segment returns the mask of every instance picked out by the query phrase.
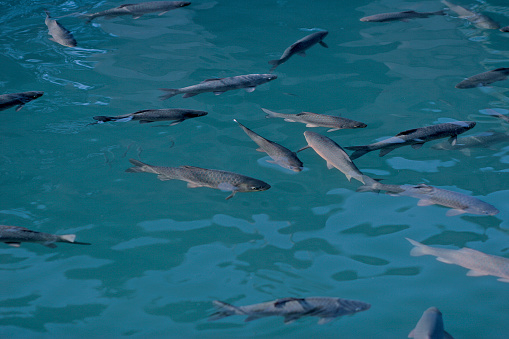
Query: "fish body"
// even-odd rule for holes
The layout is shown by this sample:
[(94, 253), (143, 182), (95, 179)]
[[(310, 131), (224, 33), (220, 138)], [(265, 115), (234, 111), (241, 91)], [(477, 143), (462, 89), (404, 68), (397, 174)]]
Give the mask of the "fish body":
[(48, 34), (53, 36), (49, 39), (61, 45), (69, 47), (76, 47), (77, 43), (73, 36), (71, 32), (64, 27), (57, 21), (51, 18), (49, 12), (45, 11), (46, 15), (45, 22), (48, 28)]
[(303, 164), (298, 157), (296, 153), (276, 143), (266, 139), (257, 134), (234, 119), (244, 131), (259, 147), (257, 150), (261, 152), (265, 152), (274, 160), (268, 162), (273, 162), (284, 168), (286, 168), (299, 173), (302, 169)]
[(337, 317), (347, 315), (366, 310), (370, 308), (370, 304), (360, 301), (328, 297), (309, 297), (307, 298), (284, 298), (257, 304), (242, 306), (234, 306), (221, 301), (213, 301), (213, 304), (217, 307), (218, 311), (209, 318), (209, 320), (216, 320), (233, 315), (247, 315), (245, 322), (269, 316), (283, 316), (285, 325), (305, 316), (311, 316), (320, 317), (319, 324), (323, 324), (332, 321)]
[(344, 147), (355, 152), (349, 157), (353, 160), (371, 151), (380, 150), (379, 156), (381, 157), (387, 154), (393, 150), (410, 144), (414, 149), (418, 149), (426, 142), (437, 139), (449, 137), (450, 143), (454, 145), (458, 135), (474, 127), (476, 123), (472, 121), (454, 121), (456, 122), (444, 123), (409, 130), (401, 132), (395, 136), (375, 143), (363, 146), (356, 146)]
[(274, 71), (276, 67), (290, 59), (293, 55), (298, 54), (305, 57), (305, 51), (311, 47), (316, 44), (320, 44), (324, 47), (328, 48), (327, 44), (323, 40), (327, 35), (329, 31), (320, 31), (308, 35), (297, 41), (287, 48), (283, 53), (280, 59), (268, 61), (270, 62), (268, 63), (274, 66), (270, 69), (270, 72)]
[(0, 95), (0, 111), (7, 109), (14, 106), (17, 106), (15, 110), (17, 112), (27, 103), (42, 96), (45, 93), (41, 91), (29, 91), (27, 92), (13, 93)]
[(412, 10), (408, 11), (388, 13), (382, 13), (364, 17), (360, 19), (360, 21), (367, 22), (384, 22), (400, 20), (401, 21), (408, 21), (408, 19), (417, 18), (426, 18), (433, 15), (445, 15), (444, 11), (430, 12), (416, 12)]
[(509, 133), (505, 133), (494, 131), (487, 131), (480, 134), (462, 137), (459, 137), (455, 145), (451, 145), (449, 142), (445, 141), (432, 146), (431, 148), (439, 150), (458, 150), (462, 152), (467, 155), (470, 155), (470, 148), (486, 148), (490, 147), (495, 144), (509, 141)]
[(134, 4), (124, 4), (117, 7), (113, 8), (103, 11), (84, 15), (87, 19), (87, 23), (98, 17), (114, 18), (115, 17), (125, 15), (132, 15), (133, 19), (137, 19), (145, 14), (151, 13), (160, 12), (159, 15), (165, 14), (167, 12), (171, 10), (187, 6), (191, 4), (190, 2), (180, 1), (152, 1), (150, 2), (145, 2)]
[(327, 162), (327, 168), (331, 169), (331, 168), (335, 167), (345, 175), (350, 182), (352, 177), (353, 178), (363, 183), (364, 185), (365, 181), (364, 176), (352, 161), (345, 151), (335, 142), (329, 138), (311, 131), (305, 131), (304, 134), (306, 140), (309, 145), (303, 148), (307, 148), (310, 147)]
[(208, 187), (233, 192), (225, 199), (230, 199), (238, 192), (246, 192), (263, 191), (269, 189), (270, 185), (260, 180), (232, 172), (188, 166), (172, 167), (152, 166), (134, 159), (129, 160), (135, 167), (128, 168), (125, 172), (144, 172), (158, 174), (158, 179), (163, 181), (175, 179), (177, 180), (186, 181), (189, 188), (204, 187)]
[(509, 74), (509, 68), (498, 68), (493, 70), (481, 73), (467, 78), (456, 85), (455, 87), (459, 89), (473, 88), (490, 84), (494, 82), (505, 80)]
[(89, 243), (77, 242), (75, 240), (76, 234), (57, 235), (34, 231), (28, 229), (23, 227), (14, 226), (0, 225), (0, 241), (14, 247), (19, 247), (22, 242), (28, 242), (37, 243), (52, 248), (58, 247), (53, 243), (58, 242), (63, 242), (84, 245), (90, 245)]
[(468, 10), (463, 7), (454, 4), (445, 0), (441, 1), (447, 6), (454, 12), (459, 15), (460, 18), (466, 19), (471, 22), (476, 26), (480, 28), (487, 29), (499, 29), (500, 25), (494, 21), (490, 18), (482, 14), (473, 12)]
[(444, 325), (443, 321), (442, 314), (436, 307), (429, 307), (423, 314), (415, 327), (408, 336), (409, 338), (420, 339), (454, 339), (451, 335), (444, 330)]
[(99, 123), (110, 121), (127, 121), (136, 120), (140, 123), (146, 123), (162, 121), (175, 121), (169, 125), (175, 125), (187, 119), (203, 116), (209, 114), (204, 111), (191, 110), (187, 109), (154, 109), (152, 110), (143, 110), (128, 114), (116, 116), (98, 116), (92, 117)]
[(503, 257), (486, 254), (482, 252), (465, 247), (458, 250), (453, 250), (444, 248), (440, 248), (428, 246), (408, 238), (406, 238), (411, 244), (415, 246), (410, 253), (413, 256), (431, 255), (437, 257), (437, 260), (445, 263), (458, 265), (468, 269), (467, 276), (484, 276), (489, 275), (499, 277), (498, 281), (509, 282), (509, 259)]
[(250, 74), (246, 75), (241, 75), (232, 77), (208, 79), (198, 84), (178, 89), (160, 89), (169, 93), (166, 94), (159, 97), (162, 101), (178, 94), (184, 94), (183, 98), (191, 97), (201, 93), (212, 92), (217, 95), (218, 95), (230, 90), (245, 88), (247, 92), (251, 92), (255, 90), (256, 86), (266, 83), (277, 78), (277, 76), (272, 74)]
[(274, 112), (264, 108), (261, 109), (267, 114), (265, 118), (281, 118), (288, 122), (297, 122), (306, 124), (306, 127), (327, 127), (331, 128), (328, 132), (336, 131), (337, 130), (342, 129), (365, 128), (367, 125), (364, 123), (345, 118), (334, 116), (322, 114), (318, 114), (309, 112), (303, 112), (296, 114), (286, 114)]

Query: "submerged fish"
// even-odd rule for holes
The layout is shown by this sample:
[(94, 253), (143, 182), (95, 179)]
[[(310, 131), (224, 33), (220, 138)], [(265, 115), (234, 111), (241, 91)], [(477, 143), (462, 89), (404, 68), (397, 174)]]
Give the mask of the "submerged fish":
[(303, 164), (298, 157), (296, 153), (276, 143), (266, 139), (257, 134), (234, 119), (244, 131), (259, 147), (256, 151), (265, 152), (274, 160), (267, 162), (275, 163), (281, 166), (281, 167), (289, 169), (296, 172), (301, 172)]
[(191, 97), (201, 93), (212, 92), (217, 95), (218, 95), (230, 90), (245, 88), (247, 92), (251, 92), (255, 90), (257, 86), (278, 78), (277, 76), (272, 74), (250, 74), (246, 75), (241, 75), (232, 77), (207, 79), (198, 84), (178, 89), (167, 89), (163, 88), (160, 90), (168, 92), (167, 94), (160, 96), (161, 101), (179, 94), (184, 94), (183, 98)]
[(509, 141), (509, 132), (504, 133), (495, 131), (487, 131), (482, 133), (474, 135), (462, 137), (459, 137), (455, 145), (451, 145), (449, 142), (445, 141), (432, 146), (431, 149), (444, 150), (458, 150), (465, 154), (469, 156), (471, 148), (488, 148), (495, 144)]
[(333, 320), (337, 317), (352, 314), (369, 309), (371, 305), (360, 301), (336, 298), (328, 297), (309, 297), (307, 298), (284, 298), (262, 303), (237, 307), (224, 302), (215, 300), (213, 303), (219, 310), (209, 318), (209, 321), (216, 320), (233, 315), (247, 315), (246, 322), (269, 316), (283, 316), (286, 325), (304, 316), (311, 316), (320, 317), (319, 324), (324, 324)]
[(509, 74), (509, 68), (498, 68), (493, 70), (481, 73), (467, 78), (459, 83), (454, 87), (461, 89), (471, 88), (488, 85), (494, 82), (505, 80)]
[(175, 121), (169, 125), (175, 125), (187, 119), (203, 116), (208, 114), (207, 112), (203, 111), (184, 109), (155, 109), (151, 110), (143, 110), (128, 114), (116, 116), (95, 116), (92, 118), (98, 121), (95, 123), (100, 123), (110, 121), (126, 121), (137, 120), (141, 123), (147, 123), (159, 121), (169, 121), (173, 120)]
[(355, 165), (343, 149), (335, 142), (329, 138), (311, 131), (305, 131), (304, 135), (308, 145), (299, 150), (300, 151), (309, 148), (313, 148), (313, 150), (327, 162), (327, 168), (330, 169), (335, 167), (345, 175), (350, 182), (352, 177), (353, 178), (363, 183), (365, 183), (364, 175), (360, 171)]
[(268, 63), (274, 66), (270, 70), (270, 72), (274, 71), (276, 67), (285, 62), (291, 57), (296, 54), (303, 56), (306, 56), (305, 51), (314, 45), (318, 43), (324, 47), (328, 48), (327, 44), (322, 41), (327, 35), (329, 31), (320, 31), (308, 35), (297, 41), (287, 48), (279, 59), (269, 61)]
[(13, 93), (0, 95), (0, 111), (7, 109), (14, 106), (17, 106), (15, 110), (17, 112), (27, 103), (42, 96), (45, 93), (41, 91), (29, 91), (27, 92)]
[(50, 15), (48, 11), (45, 11), (46, 15), (45, 22), (49, 30), (48, 34), (52, 36), (49, 40), (51, 40), (61, 45), (69, 47), (76, 47), (77, 43), (73, 36), (71, 32), (69, 31), (58, 22), (55, 20), (50, 18)]
[(489, 275), (499, 277), (498, 281), (509, 282), (509, 259), (503, 257), (486, 254), (482, 252), (465, 247), (458, 250), (454, 250), (427, 246), (411, 239), (406, 238), (411, 244), (415, 246), (410, 253), (413, 256), (418, 256), (429, 255), (436, 256), (437, 260), (445, 263), (458, 265), (468, 269), (467, 276), (482, 276)]
[(117, 7), (113, 8), (103, 11), (90, 14), (84, 14), (83, 16), (87, 17), (87, 23), (98, 17), (105, 17), (108, 19), (124, 15), (132, 15), (134, 19), (137, 19), (143, 15), (149, 13), (160, 12), (159, 15), (162, 15), (171, 10), (187, 6), (191, 4), (190, 2), (180, 1), (152, 1), (150, 2), (145, 2), (134, 4), (123, 4)]
[(509, 32), (509, 26), (506, 26), (499, 29), (501, 30), (499, 31), (504, 32)]
[(153, 166), (144, 163), (134, 159), (128, 159), (134, 166), (126, 170), (126, 172), (144, 172), (157, 174), (159, 180), (165, 181), (174, 179), (179, 180), (186, 181), (188, 188), (207, 187), (233, 192), (225, 199), (230, 199), (238, 192), (246, 192), (263, 191), (269, 189), (271, 186), (263, 181), (239, 174), (220, 170), (208, 169), (190, 166), (171, 167)]
[(345, 118), (334, 116), (322, 114), (318, 114), (309, 112), (304, 112), (296, 114), (287, 114), (274, 112), (267, 109), (261, 108), (266, 114), (266, 118), (282, 118), (288, 122), (298, 122), (306, 124), (306, 127), (327, 127), (332, 128), (326, 132), (336, 131), (337, 130), (342, 129), (365, 128), (367, 125), (364, 123)]
[(423, 314), (415, 327), (408, 336), (409, 338), (420, 339), (453, 339), (453, 337), (447, 332), (444, 329), (442, 314), (436, 307), (429, 307)]
[(417, 18), (426, 18), (433, 15), (445, 15), (443, 10), (435, 12), (416, 12), (412, 10), (407, 11), (388, 13), (382, 13), (364, 17), (360, 19), (360, 21), (367, 22), (383, 22), (400, 20), (401, 21), (408, 21), (408, 19)]
[(456, 144), (457, 135), (458, 135), (474, 127), (476, 123), (472, 121), (456, 121), (454, 122), (438, 124), (425, 127), (413, 129), (401, 132), (395, 136), (375, 143), (363, 146), (356, 146), (344, 147), (347, 149), (356, 151), (349, 157), (353, 160), (371, 151), (380, 150), (379, 156), (382, 157), (395, 149), (403, 146), (410, 145), (415, 149), (419, 149), (426, 142), (437, 139), (450, 137), (449, 142), (454, 145)]
[(418, 206), (427, 206), (435, 204), (451, 208), (446, 214), (448, 216), (453, 216), (465, 213), (469, 213), (479, 215), (494, 215), (499, 213), (499, 210), (492, 205), (474, 197), (460, 193), (438, 188), (424, 184), (412, 185), (393, 185), (383, 184), (371, 178), (364, 176), (366, 183), (356, 190), (360, 192), (373, 191), (373, 192), (386, 191), (388, 195), (401, 196), (408, 196), (419, 199)]
[(499, 24), (494, 21), (490, 18), (482, 14), (473, 12), (468, 10), (463, 7), (454, 4), (446, 0), (442, 0), (442, 2), (457, 14), (458, 14), (460, 18), (466, 19), (471, 22), (476, 26), (480, 28), (489, 29), (497, 29), (500, 27)]
[(23, 227), (0, 225), (0, 241), (14, 247), (19, 247), (22, 242), (28, 242), (37, 243), (52, 248), (58, 247), (53, 243), (58, 242), (63, 242), (84, 245), (90, 245), (89, 243), (79, 242), (75, 241), (76, 235), (72, 234), (58, 235), (34, 231), (28, 229)]

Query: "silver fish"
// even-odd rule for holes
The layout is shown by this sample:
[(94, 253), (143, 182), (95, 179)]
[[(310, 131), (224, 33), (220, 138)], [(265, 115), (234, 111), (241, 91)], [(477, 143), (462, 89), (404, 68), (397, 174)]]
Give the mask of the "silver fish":
[(435, 12), (416, 12), (412, 10), (407, 11), (388, 13), (382, 13), (364, 17), (360, 19), (360, 21), (367, 22), (384, 22), (400, 20), (401, 21), (408, 21), (408, 19), (417, 18), (426, 18), (433, 15), (445, 15), (443, 10)]
[(209, 318), (209, 321), (216, 320), (233, 315), (247, 315), (246, 322), (269, 316), (283, 316), (285, 325), (305, 316), (311, 316), (320, 317), (319, 324), (324, 324), (334, 320), (337, 317), (352, 314), (369, 309), (371, 305), (360, 301), (328, 297), (291, 298), (290, 297), (262, 303), (237, 307), (221, 301), (216, 300), (212, 303), (217, 307), (218, 311)]
[(17, 106), (15, 110), (17, 112), (27, 103), (42, 96), (45, 93), (41, 91), (29, 91), (27, 92), (13, 93), (0, 95), (0, 111), (7, 109), (14, 106)]
[(169, 125), (175, 125), (187, 119), (203, 116), (208, 114), (207, 112), (187, 109), (155, 109), (151, 110), (142, 110), (128, 114), (116, 116), (95, 116), (92, 118), (98, 121), (95, 123), (101, 123), (111, 121), (127, 121), (136, 120), (140, 123), (146, 123), (162, 121), (169, 121), (173, 120), (175, 121)]
[(244, 88), (247, 92), (251, 92), (255, 90), (257, 86), (273, 80), (277, 78), (277, 76), (272, 74), (250, 74), (246, 75), (242, 75), (231, 77), (207, 79), (198, 84), (178, 89), (169, 89), (163, 88), (160, 90), (168, 92), (167, 94), (160, 96), (161, 101), (179, 94), (184, 94), (183, 98), (191, 97), (201, 93), (212, 92), (217, 95), (219, 95), (227, 91)]
[(302, 112), (298, 114), (287, 114), (274, 112), (264, 108), (260, 108), (267, 114), (265, 118), (282, 118), (288, 122), (298, 122), (306, 124), (306, 127), (328, 127), (332, 128), (326, 132), (330, 132), (342, 129), (365, 128), (367, 125), (364, 123), (345, 118), (334, 116), (322, 114), (318, 114), (309, 112)]
[(489, 275), (499, 277), (498, 281), (509, 282), (509, 259), (503, 257), (486, 254), (482, 252), (465, 247), (458, 250), (454, 250), (427, 246), (411, 239), (406, 238), (411, 244), (415, 246), (410, 253), (413, 256), (418, 256), (429, 255), (436, 256), (437, 260), (449, 264), (454, 264), (469, 269), (467, 273), (468, 276), (484, 276)]
[(456, 85), (455, 88), (461, 89), (472, 88), (483, 86), (490, 84), (494, 82), (505, 80), (509, 74), (509, 68), (498, 68), (493, 70), (481, 73), (467, 78)]
[(123, 4), (117, 7), (113, 8), (103, 11), (90, 14), (84, 14), (83, 16), (87, 17), (87, 23), (98, 17), (104, 17), (108, 19), (124, 15), (132, 15), (133, 19), (139, 19), (142, 15), (150, 13), (159, 12), (159, 15), (162, 15), (171, 10), (187, 6), (191, 4), (190, 2), (180, 1), (152, 1), (150, 2), (145, 2), (134, 4)]
[(505, 26), (499, 29), (501, 30), (499, 31), (504, 32), (509, 32), (509, 26)]
[(446, 0), (442, 0), (442, 2), (457, 14), (458, 14), (460, 18), (466, 19), (472, 23), (479, 28), (488, 29), (497, 29), (501, 26), (490, 18), (482, 14), (473, 12), (468, 10), (463, 7), (454, 4)]
[(71, 32), (69, 31), (58, 22), (55, 20), (50, 18), (50, 15), (48, 11), (45, 11), (46, 15), (45, 22), (49, 30), (48, 34), (52, 36), (49, 40), (51, 40), (61, 45), (69, 47), (76, 47), (77, 43), (73, 36)]
[(375, 143), (363, 146), (356, 146), (344, 147), (347, 149), (356, 151), (349, 157), (353, 160), (371, 151), (380, 150), (379, 156), (382, 157), (395, 149), (403, 146), (410, 145), (415, 149), (421, 148), (423, 144), (429, 141), (442, 138), (450, 137), (449, 141), (452, 145), (456, 144), (457, 135), (458, 135), (474, 127), (476, 123), (472, 121), (456, 121), (454, 122), (437, 124), (425, 127), (413, 129), (401, 132), (395, 136)]
[(269, 61), (268, 63), (274, 66), (270, 70), (270, 72), (274, 71), (276, 67), (285, 62), (291, 57), (296, 54), (303, 56), (306, 56), (305, 51), (314, 45), (318, 43), (324, 47), (328, 48), (327, 44), (322, 41), (327, 35), (329, 31), (320, 31), (308, 35), (297, 41), (287, 48), (283, 53), (280, 59), (274, 60)]
[(152, 166), (134, 159), (128, 159), (134, 166), (126, 170), (126, 172), (133, 172), (137, 173), (142, 172), (153, 173), (158, 175), (158, 179), (164, 181), (173, 179), (187, 181), (187, 188), (208, 187), (232, 192), (226, 199), (230, 199), (238, 192), (245, 192), (264, 191), (270, 188), (270, 185), (260, 180), (232, 172), (188, 166), (172, 167)]
[(427, 206), (435, 204), (451, 208), (446, 214), (448, 216), (453, 216), (465, 213), (469, 213), (479, 215), (496, 215), (500, 211), (492, 205), (474, 197), (460, 193), (431, 186), (425, 184), (411, 185), (393, 185), (383, 184), (374, 179), (364, 176), (365, 184), (357, 189), (358, 192), (363, 192), (370, 191), (375, 192), (386, 191), (388, 195), (401, 196), (408, 196), (419, 199), (418, 206)]
[(256, 151), (265, 152), (274, 160), (269, 162), (275, 163), (284, 168), (286, 168), (299, 173), (302, 169), (303, 164), (298, 157), (296, 153), (276, 143), (266, 139), (262, 137), (248, 128), (243, 125), (235, 119), (234, 119), (244, 131), (259, 147)]
[(429, 307), (423, 314), (415, 327), (408, 336), (409, 338), (420, 339), (454, 339), (449, 333), (444, 330), (444, 326), (443, 322), (442, 313), (435, 307)]
[(355, 165), (345, 151), (335, 142), (329, 138), (311, 131), (305, 131), (304, 135), (308, 145), (299, 150), (300, 151), (309, 148), (313, 148), (313, 150), (327, 162), (327, 168), (330, 169), (335, 167), (345, 175), (350, 182), (352, 177), (353, 178), (363, 183), (365, 183), (364, 175)]
[(431, 147), (432, 149), (443, 150), (458, 150), (466, 155), (470, 156), (470, 148), (488, 148), (495, 144), (509, 141), (509, 132), (504, 133), (495, 131), (487, 131), (475, 135), (467, 136), (458, 138), (456, 144), (452, 145), (446, 141), (436, 144)]
[(23, 227), (0, 225), (0, 241), (14, 247), (19, 247), (22, 242), (28, 242), (37, 243), (52, 248), (58, 247), (53, 243), (58, 242), (63, 242), (84, 245), (90, 245), (89, 243), (79, 242), (75, 241), (76, 236), (75, 234), (57, 235), (34, 231), (28, 229)]

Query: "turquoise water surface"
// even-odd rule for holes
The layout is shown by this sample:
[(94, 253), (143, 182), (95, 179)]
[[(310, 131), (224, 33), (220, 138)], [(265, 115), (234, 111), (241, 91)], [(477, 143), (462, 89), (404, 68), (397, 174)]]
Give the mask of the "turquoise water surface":
[[(65, 16), (58, 21), (72, 32), (79, 45), (72, 49), (48, 40), (44, 9), (56, 17), (79, 12), (92, 13), (122, 4), (114, 1), (0, 1), (2, 40), (0, 94), (37, 90), (46, 93), (17, 112), (12, 108), (2, 111), (0, 224), (21, 226), (37, 231), (59, 234), (76, 233), (78, 241), (93, 243), (90, 247), (59, 243), (56, 250), (26, 242), (17, 249), (0, 243), (0, 338), (237, 338), (241, 337), (336, 338), (406, 338), (426, 309), (434, 305), (442, 311), (446, 330), (456, 338), (508, 338), (509, 285), (492, 276), (466, 277), (467, 269), (438, 262), (432, 256), (412, 257), (406, 237), (437, 247), (458, 249), (464, 246), (509, 259), (509, 144), (471, 150), (470, 156), (457, 151), (432, 150), (433, 141), (416, 150), (410, 147), (400, 148), (381, 158), (374, 151), (354, 161), (361, 171), (388, 184), (427, 184), (475, 196), (497, 207), (501, 212), (493, 217), (467, 214), (447, 218), (445, 206), (418, 206), (415, 198), (356, 192), (359, 183), (332, 169), (311, 149), (298, 153), (306, 168), (298, 174), (266, 162), (267, 158), (232, 119), (236, 119), (263, 136), (294, 151), (306, 145), (303, 124), (264, 118), (263, 108), (284, 113), (314, 112), (341, 116), (366, 123), (368, 127), (327, 132), (325, 128), (309, 129), (328, 136), (342, 146), (363, 145), (414, 128), (456, 120), (474, 120), (478, 125), (465, 136), (489, 130), (507, 131), (507, 123), (486, 113), (509, 114), (508, 81), (498, 82), (489, 87), (457, 90), (454, 85), (468, 76), (509, 65), (509, 33), (478, 28), (449, 11), (449, 15), (384, 23), (358, 21), (362, 16), (409, 10), (428, 12), (446, 8), (438, 1), (304, 1), (300, 0), (222, 1), (195, 0), (190, 6), (160, 15), (150, 13), (136, 20), (128, 16), (111, 19), (98, 18), (88, 25), (79, 16)], [(214, 312), (213, 299), (241, 306), (285, 297), (328, 296), (359, 300), (372, 304), (369, 310), (322, 325), (308, 316), (286, 326), (280, 316), (245, 322), (242, 315), (210, 322), (206, 319)], [(328, 30), (327, 49), (317, 44), (307, 51), (307, 57), (294, 56), (274, 71), (278, 78), (249, 93), (240, 89), (217, 96), (209, 92), (190, 98), (174, 97), (161, 102), (159, 88), (179, 88), (195, 84), (205, 79), (255, 73), (269, 73), (270, 65), (292, 43), (317, 30)], [(130, 157), (159, 167), (188, 165), (232, 171), (265, 181), (272, 186), (268, 191), (237, 194), (233, 199), (225, 200), (229, 193), (207, 188), (187, 188), (183, 181), (161, 181), (153, 174), (126, 173)], [(114, 122), (90, 125), (93, 116), (123, 114), (155, 108), (183, 108), (207, 111), (208, 115), (170, 126), (166, 123)], [(509, 5), (506, 0), (455, 0), (459, 5), (485, 13), (504, 26), (509, 25)]]

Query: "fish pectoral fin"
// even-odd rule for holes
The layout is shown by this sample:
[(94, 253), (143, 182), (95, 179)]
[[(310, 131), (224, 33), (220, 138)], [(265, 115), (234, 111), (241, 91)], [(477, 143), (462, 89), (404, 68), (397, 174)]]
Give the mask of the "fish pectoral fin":
[(321, 325), (331, 322), (336, 319), (333, 317), (323, 317), (319, 319), (318, 324)]
[(188, 189), (189, 188), (194, 188), (201, 187), (203, 186), (197, 183), (189, 182), (187, 184)]
[(285, 324), (289, 324), (300, 318), (302, 316), (293, 314), (291, 315), (286, 315), (284, 318), (284, 322)]
[(15, 110), (17, 112), (23, 108), (24, 104), (21, 104), (17, 106)]
[(472, 269), (473, 270), (469, 270), (466, 274), (468, 276), (483, 276), (490, 275), (486, 273), (481, 271), (477, 271)]
[(328, 130), (327, 131), (327, 132), (331, 132), (336, 131), (341, 129), (339, 128), (333, 128)]
[(213, 93), (216, 95), (220, 95), (225, 92), (223, 91), (214, 91)]
[(154, 122), (153, 120), (139, 120), (139, 123), (142, 124)]
[(245, 91), (249, 93), (255, 91), (256, 87), (257, 86), (253, 86), (251, 87), (247, 87), (246, 86)]
[(306, 149), (311, 148), (311, 146), (307, 145), (303, 147), (296, 151), (296, 153), (297, 153)]
[(143, 15), (133, 15), (133, 19), (137, 19), (141, 17)]
[(255, 315), (251, 315), (249, 316), (243, 321), (248, 322), (249, 322), (260, 318), (264, 316)]
[(298, 52), (297, 54), (303, 57), (307, 56), (306, 55), (305, 51), (300, 51), (302, 52)]
[(509, 278), (501, 278), (497, 279), (498, 281), (505, 282), (509, 283)]
[(265, 150), (261, 148), (257, 148), (256, 151), (261, 152), (267, 152)]
[(186, 98), (195, 96), (199, 94), (200, 93), (185, 93), (183, 96), (183, 98)]
[(324, 47), (327, 48), (329, 47), (325, 42), (321, 41), (320, 40), (319, 44)]
[(447, 264), (455, 264), (454, 262), (448, 259), (441, 257), (437, 257), (436, 260)]
[(174, 179), (167, 176), (160, 174), (156, 177), (160, 180), (163, 181), (171, 180)]
[(450, 210), (446, 212), (446, 216), (456, 216), (462, 214), (467, 212), (465, 210), (457, 209), (450, 209)]
[(328, 161), (327, 162), (327, 168), (330, 169), (334, 168), (333, 164)]
[(444, 339), (454, 339), (449, 333), (444, 330), (443, 332), (444, 334)]
[(420, 143), (416, 143), (411, 145), (412, 148), (416, 149), (420, 149), (424, 144), (424, 142)]
[[(381, 149), (379, 153), (379, 157), (383, 157), (384, 156), (390, 152), (394, 150), (394, 148), (383, 148), (385, 149)], [(350, 158), (352, 158), (351, 156)]]
[(168, 12), (169, 11), (164, 11), (158, 14), (160, 16)]
[(50, 248), (56, 248), (57, 246), (52, 242), (46, 242), (41, 244), (43, 245)]
[(21, 243), (19, 242), (4, 242), (10, 246), (15, 247), (20, 247)]
[(457, 136), (451, 136), (448, 141), (449, 141), (452, 146), (453, 146), (457, 144)]
[(306, 127), (319, 127), (321, 126), (312, 123), (308, 123), (307, 122)]
[(427, 206), (436, 204), (431, 200), (427, 199), (420, 199), (417, 204), (419, 206)]
[(266, 162), (270, 163), (277, 164), (277, 162), (273, 160), (266, 160)]
[(231, 184), (226, 182), (221, 182), (223, 183), (218, 184), (217, 188), (223, 191), (236, 191), (236, 187)]
[(179, 119), (181, 120), (177, 120), (171, 123), (170, 126), (173, 126), (180, 123), (184, 121), (186, 119)]

